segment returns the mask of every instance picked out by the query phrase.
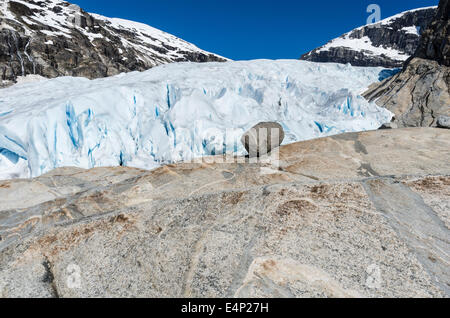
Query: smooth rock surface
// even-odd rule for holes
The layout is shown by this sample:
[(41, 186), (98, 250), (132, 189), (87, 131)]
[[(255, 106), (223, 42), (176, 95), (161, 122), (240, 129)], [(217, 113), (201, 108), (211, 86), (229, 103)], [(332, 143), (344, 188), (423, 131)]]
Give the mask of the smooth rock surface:
[(362, 96), (371, 101), (375, 101), (380, 107), (384, 107), (395, 114), (395, 123), (400, 127), (436, 127), (439, 116), (450, 116), (450, 67), (442, 65), (435, 61), (418, 58), (413, 58), (401, 73), (397, 74), (381, 83), (373, 84)]
[(281, 147), (279, 161), (253, 164), (242, 158), (233, 163), (219, 163), (220, 157), (205, 158), (205, 163), (169, 165), (152, 171), (125, 168), (100, 168), (89, 170), (61, 168), (35, 179), (0, 181), (0, 297), (350, 297), (449, 297), (450, 276), (448, 269), (450, 203), (450, 130), (428, 128), (411, 128), (347, 134), (288, 145)]

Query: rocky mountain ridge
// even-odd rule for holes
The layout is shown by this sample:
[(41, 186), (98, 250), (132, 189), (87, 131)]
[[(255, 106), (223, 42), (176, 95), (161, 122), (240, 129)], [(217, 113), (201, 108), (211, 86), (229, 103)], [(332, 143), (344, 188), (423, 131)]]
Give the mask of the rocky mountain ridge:
[(441, 65), (450, 66), (450, 4), (449, 0), (441, 0), (436, 16), (428, 27), (424, 32), (421, 37), (418, 49), (415, 53), (415, 57), (437, 61)]
[(315, 62), (349, 63), (355, 66), (379, 66), (391, 68), (402, 67), (406, 60), (414, 54), (419, 44), (419, 40), (420, 36), (434, 17), (436, 13), (436, 7), (431, 7), (407, 11), (381, 21), (377, 23), (361, 27), (343, 35), (340, 37), (329, 42), (323, 46), (303, 55), (300, 59)]
[(13, 83), (20, 77), (28, 75), (38, 75), (49, 78), (64, 76), (80, 76), (92, 79), (114, 75), (124, 72), (146, 70), (155, 66), (172, 62), (190, 61), (194, 62), (225, 61), (226, 59), (214, 54), (202, 50), (193, 45), (174, 36), (144, 24), (87, 13), (77, 6), (61, 0), (1, 0), (0, 8), (0, 82), (3, 86)]

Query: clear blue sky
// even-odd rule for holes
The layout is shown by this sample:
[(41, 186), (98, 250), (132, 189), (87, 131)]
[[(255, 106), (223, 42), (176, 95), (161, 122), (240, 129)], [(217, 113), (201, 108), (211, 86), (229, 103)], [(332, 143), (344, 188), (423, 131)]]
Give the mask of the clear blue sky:
[(68, 0), (79, 5), (87, 11), (111, 17), (117, 17), (142, 22), (175, 35), (204, 49), (236, 60), (243, 60), (263, 58), (271, 59), (298, 58), (303, 54), (352, 29), (365, 24), (368, 16), (366, 9), (369, 4), (376, 3), (381, 7), (381, 17), (385, 18), (405, 10), (421, 7), (437, 5), (439, 0), (350, 0), (337, 1), (327, 0), (171, 0)]

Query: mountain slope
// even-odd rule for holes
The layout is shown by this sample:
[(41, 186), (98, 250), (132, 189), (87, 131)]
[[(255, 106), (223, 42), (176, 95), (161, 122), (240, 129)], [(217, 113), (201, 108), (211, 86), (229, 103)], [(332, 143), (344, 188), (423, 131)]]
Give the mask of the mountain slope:
[(4, 85), (16, 81), (18, 76), (35, 74), (51, 78), (65, 75), (86, 77), (90, 79), (114, 75), (123, 72), (146, 70), (154, 66), (172, 62), (189, 61), (195, 62), (226, 61), (222, 57), (202, 50), (191, 44), (171, 35), (146, 25), (130, 21), (105, 17), (85, 12), (77, 6), (61, 0), (34, 1), (30, 0), (1, 0), (0, 7), (0, 75)]
[(441, 0), (438, 9), (438, 11), (435, 17), (423, 34), (420, 40), (419, 46), (415, 54), (415, 57), (437, 61), (440, 65), (444, 65), (450, 68), (450, 0)]
[(282, 124), (286, 133), (285, 143), (348, 132), (375, 129), (391, 121), (392, 113), (366, 101), (359, 94), (384, 73), (382, 68), (359, 68), (338, 64), (324, 64), (293, 60), (279, 61), (259, 61), (194, 64), (176, 63), (156, 67), (141, 73), (136, 72), (92, 81), (82, 78), (58, 78), (42, 82), (17, 85), (2, 90), (0, 101), (0, 178), (37, 176), (57, 167), (74, 166), (85, 168), (122, 165), (149, 169), (160, 165), (223, 152), (245, 154), (240, 138), (245, 131), (261, 121), (276, 121)]
[(383, 20), (375, 24), (365, 26), (358, 28), (335, 39), (323, 46), (303, 55), (300, 59), (316, 62), (322, 62), (349, 63), (355, 66), (370, 66), (395, 67), (401, 67), (404, 63), (417, 50), (420, 35), (426, 28), (436, 14), (436, 7), (430, 7), (407, 11)]
[(395, 123), (398, 127), (439, 126), (442, 118), (450, 118), (450, 18), (450, 0), (440, 0), (438, 12), (426, 31), (422, 35), (418, 49), (414, 56), (405, 66), (401, 72), (381, 83), (373, 84), (364, 96), (371, 101), (375, 101), (380, 106), (386, 108), (395, 114)]

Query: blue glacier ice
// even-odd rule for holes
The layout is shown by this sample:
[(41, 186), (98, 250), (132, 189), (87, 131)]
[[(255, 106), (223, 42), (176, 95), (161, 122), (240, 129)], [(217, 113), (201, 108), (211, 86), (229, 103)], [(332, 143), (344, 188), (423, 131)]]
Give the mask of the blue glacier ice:
[(378, 80), (380, 81), (384, 81), (384, 80), (393, 76), (400, 72), (403, 69), (399, 68), (395, 68), (393, 69), (387, 69), (383, 70), (379, 73), (379, 77)]
[(145, 72), (135, 72), (104, 79), (90, 80), (83, 78), (62, 77), (37, 83), (24, 83), (0, 90), (0, 179), (38, 176), (57, 167), (70, 166), (85, 168), (122, 165), (150, 169), (166, 164), (199, 157), (230, 152), (241, 155), (246, 153), (239, 140), (242, 134), (260, 121), (277, 121), (286, 129), (285, 143), (289, 143), (346, 132), (376, 129), (390, 121), (393, 115), (387, 110), (365, 100), (360, 95), (369, 85), (392, 72), (381, 68), (366, 68), (337, 64), (324, 64), (290, 60), (271, 61), (258, 59), (256, 61), (196, 64), (192, 63), (178, 63), (157, 67)]

